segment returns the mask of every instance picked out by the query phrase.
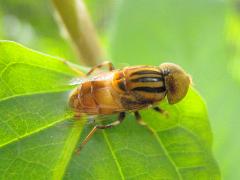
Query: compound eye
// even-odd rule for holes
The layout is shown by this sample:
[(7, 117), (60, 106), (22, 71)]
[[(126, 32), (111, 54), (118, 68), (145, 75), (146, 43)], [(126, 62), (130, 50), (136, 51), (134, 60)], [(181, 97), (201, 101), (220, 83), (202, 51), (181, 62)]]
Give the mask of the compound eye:
[(165, 63), (160, 65), (161, 66), (159, 67), (163, 69), (163, 73), (165, 73), (164, 77), (165, 81), (165, 85), (167, 90), (167, 97), (169, 104), (174, 104), (178, 102), (185, 97), (188, 91), (191, 80), (190, 76), (180, 67), (177, 65), (169, 63)]
[(186, 95), (187, 94), (190, 82), (190, 79), (186, 76), (182, 76), (182, 75), (177, 77), (171, 76), (168, 77), (166, 81), (166, 85), (168, 90), (167, 94), (167, 98), (169, 102), (169, 104), (174, 104), (178, 102), (183, 99)]

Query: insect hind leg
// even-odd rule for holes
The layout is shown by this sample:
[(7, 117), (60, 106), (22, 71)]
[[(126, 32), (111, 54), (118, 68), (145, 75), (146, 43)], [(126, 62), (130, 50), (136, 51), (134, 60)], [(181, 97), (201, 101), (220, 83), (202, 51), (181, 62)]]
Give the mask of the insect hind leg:
[(115, 69), (112, 63), (108, 61), (102, 63), (98, 65), (97, 65), (90, 70), (86, 75), (88, 76), (92, 74), (95, 70), (99, 69), (105, 66), (108, 66), (109, 71), (111, 71)]
[(92, 137), (98, 128), (99, 129), (105, 129), (113, 127), (119, 125), (125, 118), (125, 112), (121, 112), (120, 114), (119, 112), (118, 120), (106, 125), (98, 125), (94, 126), (94, 127), (86, 137), (78, 148), (76, 149), (76, 153), (79, 154), (81, 150), (87, 143)]

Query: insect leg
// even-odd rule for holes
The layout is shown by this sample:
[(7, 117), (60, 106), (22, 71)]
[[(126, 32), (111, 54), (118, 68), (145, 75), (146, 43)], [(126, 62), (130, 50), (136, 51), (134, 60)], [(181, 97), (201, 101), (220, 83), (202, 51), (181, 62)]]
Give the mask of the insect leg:
[(164, 114), (167, 118), (169, 116), (168, 112), (164, 110), (159, 107), (153, 107), (153, 111), (154, 110), (162, 114), (163, 116)]
[(118, 125), (124, 120), (125, 116), (125, 112), (121, 112), (120, 114), (119, 112), (118, 120), (106, 125), (97, 125), (96, 128), (99, 129), (104, 129), (113, 127)]
[(108, 66), (109, 71), (112, 71), (114, 68), (113, 64), (111, 62), (107, 61), (105, 62), (104, 62), (92, 68), (87, 74), (87, 75), (91, 75), (94, 71), (101, 68), (105, 66)]
[(86, 137), (81, 144), (76, 150), (76, 153), (79, 154), (81, 150), (84, 146), (91, 138), (96, 131), (97, 129), (97, 127), (95, 126)]
[(137, 110), (136, 112), (134, 112), (135, 117), (138, 123), (139, 124), (146, 127), (148, 129), (153, 133), (153, 132), (152, 128), (147, 125), (142, 119), (140, 114)]
[(92, 138), (93, 134), (95, 133), (97, 129), (104, 129), (113, 127), (119, 124), (124, 120), (125, 116), (125, 112), (121, 112), (118, 117), (118, 120), (113, 122), (114, 123), (111, 123), (107, 125), (96, 125), (90, 132), (83, 141), (80, 146), (76, 149), (76, 153), (78, 154), (84, 146), (85, 145), (86, 145), (88, 141)]

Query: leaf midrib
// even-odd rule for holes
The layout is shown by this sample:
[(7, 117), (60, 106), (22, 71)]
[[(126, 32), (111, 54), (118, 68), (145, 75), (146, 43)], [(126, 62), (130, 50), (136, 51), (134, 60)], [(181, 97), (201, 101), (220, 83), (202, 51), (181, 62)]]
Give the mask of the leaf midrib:
[(82, 118), (80, 122), (80, 120), (76, 121), (77, 125), (72, 128), (70, 134), (69, 134), (65, 144), (64, 145), (64, 149), (63, 147), (62, 152), (58, 162), (55, 168), (54, 167), (53, 179), (59, 180), (57, 179), (63, 179), (64, 175), (66, 172), (68, 165), (70, 161), (75, 148), (76, 147), (84, 126), (83, 125), (79, 125), (84, 121)]

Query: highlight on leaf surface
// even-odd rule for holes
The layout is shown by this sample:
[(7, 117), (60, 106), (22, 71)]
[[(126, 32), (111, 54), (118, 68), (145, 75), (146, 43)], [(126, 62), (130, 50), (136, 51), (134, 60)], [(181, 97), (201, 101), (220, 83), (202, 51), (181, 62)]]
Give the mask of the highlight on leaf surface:
[[(169, 105), (166, 101), (159, 105), (169, 113), (169, 118), (149, 109), (140, 112), (145, 122), (153, 129), (155, 133), (150, 133), (147, 129), (138, 125), (131, 114), (127, 114), (127, 119), (120, 125), (111, 129), (98, 131), (83, 150), (79, 156), (74, 153), (76, 147), (89, 131), (91, 127), (82, 125), (76, 126), (64, 126), (67, 120), (72, 119), (72, 114), (68, 110), (68, 94), (75, 87), (68, 83), (78, 75), (62, 61), (57, 58), (33, 51), (13, 42), (1, 41), (0, 46), (0, 169), (0, 179), (34, 178), (39, 179), (85, 179), (157, 179), (220, 179), (220, 174), (218, 166), (212, 154), (212, 135), (204, 102), (195, 90), (191, 88), (184, 99), (175, 105)], [(74, 121), (81, 124), (84, 120)]]

